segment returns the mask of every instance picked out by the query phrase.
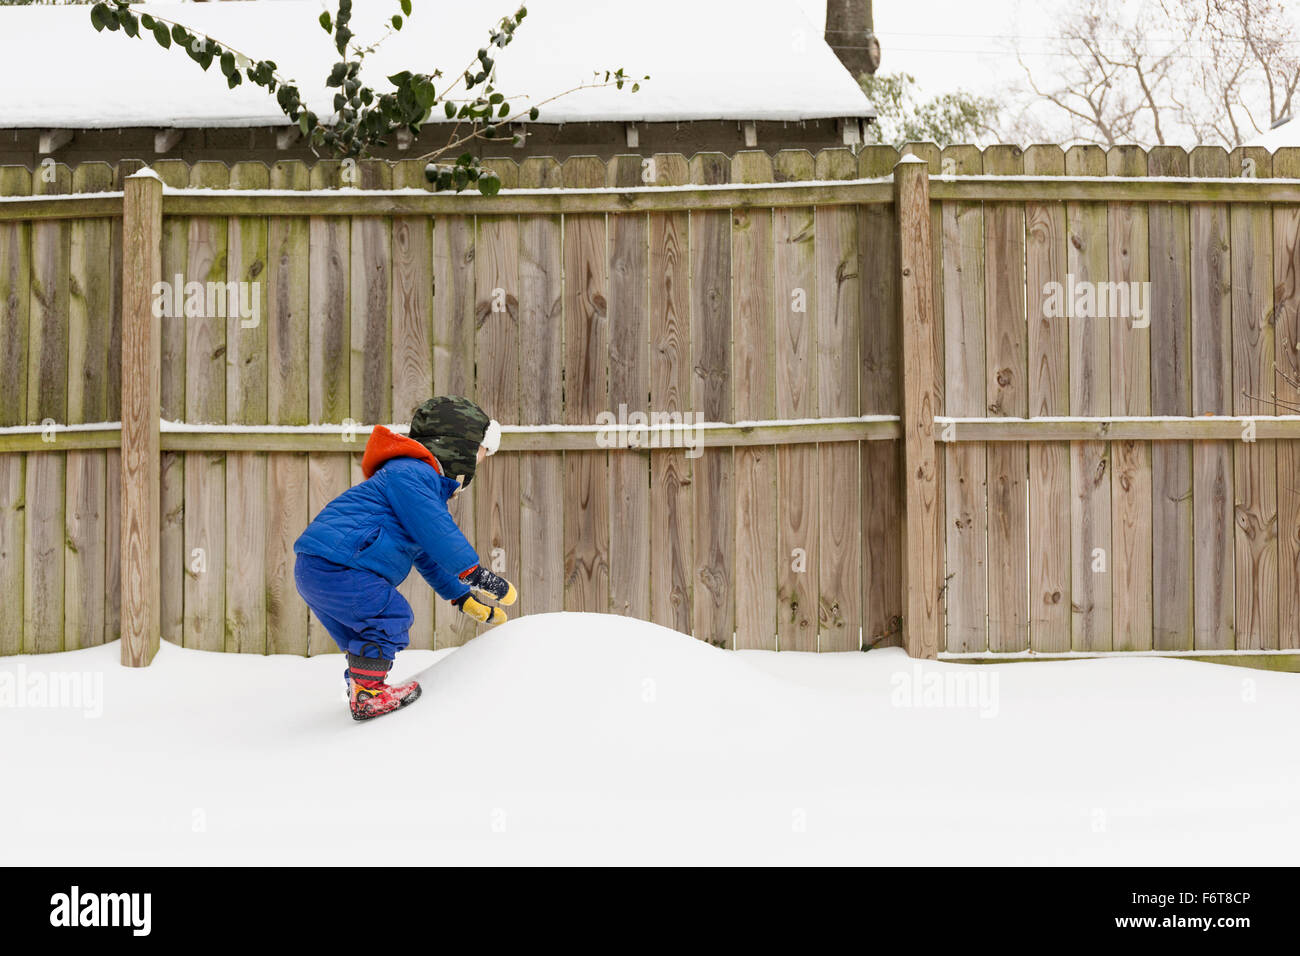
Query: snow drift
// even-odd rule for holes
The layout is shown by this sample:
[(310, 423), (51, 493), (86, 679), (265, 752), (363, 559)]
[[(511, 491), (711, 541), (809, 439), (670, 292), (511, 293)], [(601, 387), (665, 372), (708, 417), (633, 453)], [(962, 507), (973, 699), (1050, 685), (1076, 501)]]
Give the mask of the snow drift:
[[(513, 621), (454, 651), (403, 653), (395, 677), (419, 671), (426, 693), (415, 706), (371, 723), (353, 723), (343, 702), (342, 659), (204, 653), (164, 645), (152, 668), (119, 668), (116, 645), (55, 655), (0, 659), (0, 829), (1, 864), (228, 863), (337, 863), (345, 859), (349, 821), (388, 825), (386, 845), (421, 863), (1014, 863), (1281, 863), (1300, 851), (1300, 764), (1293, 738), (1300, 712), (1298, 676), (1152, 658), (979, 666), (911, 661), (898, 650), (823, 655), (724, 651), (655, 625), (606, 615), (548, 614)], [(103, 685), (98, 701), (53, 708), (34, 688), (77, 673)]]

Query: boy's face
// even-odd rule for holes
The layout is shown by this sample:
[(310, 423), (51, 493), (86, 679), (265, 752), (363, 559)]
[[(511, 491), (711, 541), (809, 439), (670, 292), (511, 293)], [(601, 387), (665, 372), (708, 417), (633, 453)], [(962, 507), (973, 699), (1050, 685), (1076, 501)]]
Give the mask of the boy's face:
[[(476, 460), (478, 464), (481, 464), (487, 456), (485, 446), (480, 445), (477, 452)], [(463, 488), (459, 487), (452, 494), (453, 498), (459, 495)]]

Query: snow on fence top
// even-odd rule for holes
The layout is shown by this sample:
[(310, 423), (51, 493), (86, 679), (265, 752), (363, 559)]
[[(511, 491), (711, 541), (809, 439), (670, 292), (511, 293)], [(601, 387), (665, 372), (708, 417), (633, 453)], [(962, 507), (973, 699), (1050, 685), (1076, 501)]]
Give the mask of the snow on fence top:
[[(530, 95), (535, 102), (592, 79), (592, 71), (623, 68), (635, 76), (651, 75), (638, 93), (610, 88), (579, 91), (542, 108), (542, 123), (720, 120), (795, 120), (875, 116), (869, 101), (816, 29), (790, 0), (659, 0), (654, 4), (593, 4), (588, 0), (534, 0), (514, 42), (498, 56), (499, 88), (518, 106)], [(0, 7), (0, 58), (22, 92), (0, 103), (0, 128), (225, 127), (287, 125), (272, 96), (248, 83), (229, 91), (219, 70), (202, 71), (178, 49), (162, 50), (151, 38), (94, 32), (86, 6)], [(276, 60), (282, 74), (298, 82), (309, 105), (323, 117), (333, 112), (323, 81), (337, 55), (317, 20), (323, 6), (319, 0), (285, 0), (273, 3), (141, 4), (134, 11), (176, 20), (251, 57)], [(379, 89), (387, 88), (386, 76), (403, 69), (441, 69), (448, 83), (466, 67), (498, 18), (519, 6), (511, 2), (466, 5), (417, 3), (413, 16), (368, 59), (365, 75)], [(369, 0), (356, 4), (353, 26), (362, 43), (376, 39), (399, 4)]]

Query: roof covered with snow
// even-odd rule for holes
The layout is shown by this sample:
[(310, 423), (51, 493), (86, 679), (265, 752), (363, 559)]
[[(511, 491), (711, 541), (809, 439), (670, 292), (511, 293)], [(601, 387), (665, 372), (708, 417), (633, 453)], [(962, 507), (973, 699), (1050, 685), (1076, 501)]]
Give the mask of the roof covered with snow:
[[(631, 75), (652, 77), (636, 94), (611, 88), (581, 90), (541, 108), (540, 123), (709, 120), (794, 120), (874, 116), (869, 100), (792, 0), (656, 0), (651, 4), (586, 0), (529, 0), (528, 15), (513, 41), (497, 58), (498, 87), (516, 106), (541, 100), (592, 79), (593, 72), (623, 68)], [(179, 49), (162, 50), (151, 37), (94, 31), (87, 6), (0, 6), (0, 59), (10, 77), (22, 77), (22, 86), (0, 102), (0, 128), (231, 127), (287, 124), (272, 95), (247, 83), (231, 91), (215, 65), (205, 73)], [(131, 9), (177, 21), (251, 57), (275, 60), (281, 74), (296, 81), (309, 105), (323, 117), (331, 113), (332, 94), (322, 82), (337, 57), (329, 36), (319, 27), (320, 0), (260, 0), (201, 4), (140, 4)], [(450, 82), (469, 64), (498, 19), (517, 8), (517, 0), (456, 4), (416, 0), (412, 17), (368, 59), (364, 75), (380, 90), (389, 88), (385, 76), (406, 69), (429, 72), (438, 67)], [(382, 34), (382, 23), (400, 8), (394, 0), (356, 0), (352, 27), (360, 41), (369, 42)]]
[(1300, 121), (1293, 118), (1289, 118), (1244, 144), (1249, 146), (1262, 147), (1274, 151), (1280, 148), (1300, 146)]

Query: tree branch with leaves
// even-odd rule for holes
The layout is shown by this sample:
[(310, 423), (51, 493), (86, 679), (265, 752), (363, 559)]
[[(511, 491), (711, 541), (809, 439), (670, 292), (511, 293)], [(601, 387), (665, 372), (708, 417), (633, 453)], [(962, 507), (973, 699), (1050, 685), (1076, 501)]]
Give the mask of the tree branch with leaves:
[(506, 94), (498, 90), (495, 69), (497, 52), (509, 45), (527, 15), (526, 6), (501, 19), (488, 33), (488, 40), (450, 84), (438, 89), (443, 73), (402, 71), (387, 77), (393, 89), (380, 92), (365, 83), (360, 73), (365, 60), (391, 35), (401, 30), (412, 13), (412, 0), (400, 0), (382, 35), (367, 46), (358, 45), (352, 26), (353, 0), (339, 0), (335, 12), (323, 11), (318, 24), (330, 37), (338, 57), (324, 82), (333, 91), (333, 113), (323, 118), (307, 106), (297, 83), (283, 76), (274, 60), (254, 58), (229, 44), (156, 14), (134, 12), (128, 0), (99, 0), (90, 8), (91, 23), (97, 31), (120, 32), (133, 39), (149, 34), (161, 48), (182, 50), (205, 72), (216, 63), (230, 90), (247, 81), (266, 90), (319, 156), (322, 151), (335, 158), (366, 158), (402, 129), (416, 137), (435, 113), (454, 125), (448, 143), (418, 158), (426, 159), (425, 178), (435, 189), (460, 191), (474, 184), (483, 195), (494, 195), (500, 188), (500, 179), (470, 151), (460, 152), (454, 160), (440, 162), (440, 158), (478, 141), (518, 136), (511, 131), (515, 124), (539, 119), (540, 107), (579, 90), (611, 87), (636, 93), (647, 76), (634, 79), (622, 69), (595, 72), (592, 79), (522, 108), (513, 108)]

